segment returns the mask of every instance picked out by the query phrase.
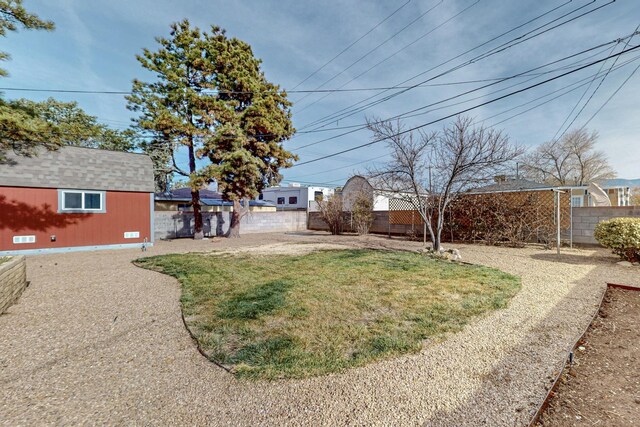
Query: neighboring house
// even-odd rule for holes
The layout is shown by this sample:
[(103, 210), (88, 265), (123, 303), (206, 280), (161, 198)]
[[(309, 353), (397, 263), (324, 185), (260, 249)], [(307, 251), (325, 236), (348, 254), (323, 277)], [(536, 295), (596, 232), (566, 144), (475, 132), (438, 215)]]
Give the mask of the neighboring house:
[[(468, 193), (494, 193), (517, 192), (547, 191), (556, 190), (565, 191), (571, 193), (571, 205), (574, 207), (584, 207), (593, 206), (588, 186), (555, 186), (522, 179), (502, 176), (496, 178), (495, 183), (472, 190)], [(605, 185), (601, 187), (607, 194), (611, 202), (611, 206), (629, 206), (631, 199), (631, 191), (629, 187), (612, 185)]]
[[(389, 211), (390, 205), (390, 200), (394, 200), (405, 199), (414, 197), (413, 193), (401, 192), (392, 189), (381, 180), (374, 177), (368, 177), (356, 175), (348, 179), (343, 187), (341, 192), (343, 203), (343, 207), (345, 211), (350, 211), (353, 203), (359, 193), (364, 192), (371, 195), (373, 203), (373, 211)], [(405, 202), (406, 209), (412, 209), (414, 208)], [(424, 192), (425, 196), (428, 193)]]
[(75, 147), (63, 147), (56, 151), (40, 150), (36, 157), (24, 157), (9, 153), (7, 162), (0, 163), (0, 255), (11, 253), (33, 253), (72, 250), (106, 249), (136, 246), (153, 241), (153, 194), (154, 188), (153, 165), (148, 155)]
[[(167, 193), (155, 193), (155, 210), (160, 211), (173, 211), (192, 212), (191, 199), (191, 188), (181, 188), (172, 190)], [(221, 194), (211, 190), (203, 189), (199, 191), (202, 212), (227, 212), (232, 210), (233, 203), (229, 201), (223, 201)], [(249, 207), (250, 211), (255, 212), (259, 211), (264, 212), (271, 212), (276, 211), (275, 205), (264, 201), (249, 200)]]
[(334, 189), (326, 187), (304, 186), (293, 183), (286, 187), (270, 187), (263, 190), (258, 198), (258, 200), (274, 204), (278, 210), (307, 210), (314, 201), (322, 200), (326, 199), (334, 194)]

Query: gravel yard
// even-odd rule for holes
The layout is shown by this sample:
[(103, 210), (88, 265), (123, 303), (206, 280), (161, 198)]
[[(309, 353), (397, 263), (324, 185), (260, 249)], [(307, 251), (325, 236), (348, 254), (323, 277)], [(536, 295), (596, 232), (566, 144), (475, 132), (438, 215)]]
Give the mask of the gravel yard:
[[(507, 308), (478, 319), (443, 342), (429, 344), (420, 353), (349, 370), (345, 373), (300, 380), (257, 382), (237, 379), (205, 359), (195, 347), (181, 320), (178, 282), (171, 277), (135, 267), (130, 261), (141, 256), (138, 249), (36, 256), (28, 258), (28, 273), (31, 284), (16, 304), (0, 317), (0, 423), (11, 425), (55, 424), (308, 425), (525, 425), (546, 394), (568, 348), (590, 320), (608, 281), (640, 286), (638, 270), (613, 265), (616, 260), (604, 250), (571, 250), (559, 258), (549, 250), (461, 246), (463, 260), (495, 267), (522, 277), (522, 288)], [(419, 248), (421, 243), (374, 237), (355, 237), (304, 233), (296, 234), (247, 235), (238, 240), (158, 242), (147, 255), (194, 251), (227, 250), (270, 245), (269, 252), (297, 243), (374, 247)]]

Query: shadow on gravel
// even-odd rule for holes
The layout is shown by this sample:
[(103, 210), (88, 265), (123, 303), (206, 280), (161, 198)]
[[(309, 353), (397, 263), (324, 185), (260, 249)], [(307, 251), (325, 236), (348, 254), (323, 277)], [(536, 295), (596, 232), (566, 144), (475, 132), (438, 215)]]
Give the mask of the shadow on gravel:
[[(584, 332), (597, 312), (599, 303), (606, 288), (606, 283), (611, 267), (605, 264), (593, 265), (604, 260), (610, 263), (610, 257), (593, 256), (563, 255), (560, 259), (554, 254), (533, 254), (532, 258), (552, 262), (563, 262), (573, 264), (582, 264), (594, 267), (586, 276), (574, 282), (566, 296), (550, 309), (546, 316), (529, 330), (521, 341), (507, 352), (489, 373), (481, 379), (482, 385), (465, 403), (451, 411), (443, 410), (436, 413), (423, 424), (427, 426), (459, 426), (461, 419), (468, 423), (462, 425), (522, 425), (527, 426), (544, 400), (564, 362), (570, 348)], [(506, 335), (517, 326), (506, 323), (500, 327)], [(640, 283), (640, 277), (636, 281)]]
[(610, 264), (610, 266), (615, 266), (615, 263), (620, 260), (613, 255), (607, 255), (599, 252), (590, 256), (574, 254), (562, 254), (558, 255), (555, 253), (541, 253), (532, 255), (533, 259), (550, 262), (558, 263), (564, 263), (576, 265), (592, 265), (590, 266), (598, 265), (598, 267), (606, 267), (606, 264)]

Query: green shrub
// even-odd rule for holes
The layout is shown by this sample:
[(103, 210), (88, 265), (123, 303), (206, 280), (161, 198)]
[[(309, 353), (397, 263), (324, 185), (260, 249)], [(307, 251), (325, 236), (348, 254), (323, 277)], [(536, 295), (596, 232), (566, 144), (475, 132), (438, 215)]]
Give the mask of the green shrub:
[(633, 262), (640, 261), (640, 218), (616, 218), (604, 221), (596, 225), (594, 236), (598, 242), (604, 246), (612, 249), (615, 254), (628, 261)]

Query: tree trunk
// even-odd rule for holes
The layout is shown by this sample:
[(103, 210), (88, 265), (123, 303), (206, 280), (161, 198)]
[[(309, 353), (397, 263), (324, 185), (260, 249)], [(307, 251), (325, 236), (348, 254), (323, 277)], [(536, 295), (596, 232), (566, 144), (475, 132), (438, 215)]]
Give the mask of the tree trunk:
[(227, 237), (232, 238), (240, 238), (240, 219), (241, 221), (240, 205), (239, 201), (235, 200), (233, 202), (233, 210), (231, 214), (231, 219), (230, 226)]
[(244, 202), (245, 206), (242, 206), (239, 200), (233, 200), (233, 210), (231, 214), (231, 218), (230, 227), (226, 237), (230, 238), (240, 238), (240, 225), (242, 217), (249, 211), (249, 200), (245, 198)]
[(192, 202), (193, 211), (194, 219), (194, 240), (201, 240), (204, 238), (203, 227), (203, 222), (200, 203), (199, 202), (199, 190), (191, 190)]
[[(194, 219), (194, 240), (202, 240), (204, 237), (203, 226), (203, 222), (201, 210), (199, 193), (199, 189), (193, 189), (192, 187), (191, 192), (192, 200), (192, 204)], [(193, 144), (192, 137), (190, 137), (190, 146), (188, 147), (189, 161), (189, 165), (190, 173), (194, 174), (196, 170), (195, 156)]]

